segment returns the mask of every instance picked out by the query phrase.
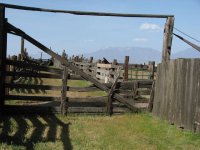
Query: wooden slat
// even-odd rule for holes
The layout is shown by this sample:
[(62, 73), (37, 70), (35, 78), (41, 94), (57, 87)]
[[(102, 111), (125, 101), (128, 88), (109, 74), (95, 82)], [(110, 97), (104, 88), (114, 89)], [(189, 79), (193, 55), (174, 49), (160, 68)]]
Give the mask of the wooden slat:
[(8, 4), (0, 3), (0, 5), (5, 7), (8, 8), (23, 10), (36, 11), (43, 12), (60, 13), (66, 13), (76, 15), (82, 15), (99, 16), (104, 16), (121, 17), (138, 17), (155, 18), (166, 18), (170, 16), (174, 16), (172, 15), (163, 15), (157, 14), (159, 15), (155, 14), (127, 14), (113, 13), (97, 12), (93, 12), (79, 11), (63, 10), (47, 9), (43, 8), (39, 8), (33, 7), (23, 6)]
[(92, 86), (90, 87), (68, 87), (68, 90), (71, 91), (85, 92), (92, 91), (96, 91), (100, 90), (96, 87)]
[(17, 72), (7, 71), (6, 74), (6, 76), (11, 76), (26, 77), (31, 77), (46, 78), (61, 79), (61, 75), (56, 74), (42, 73), (28, 72)]
[[(126, 90), (116, 89), (115, 92), (121, 94), (119, 95), (123, 95), (132, 96), (133, 94), (132, 95), (133, 91), (131, 90)], [(138, 90), (137, 93), (138, 91), (138, 95), (150, 95), (151, 90)]]
[(18, 114), (45, 114), (60, 113), (60, 107), (47, 107), (41, 106), (25, 105), (27, 106), (21, 105), (6, 105), (5, 107), (5, 111), (3, 111), (7, 114), (12, 114), (10, 115), (15, 114), (13, 115)]
[(52, 68), (44, 66), (37, 65), (29, 63), (22, 61), (18, 61), (8, 60), (7, 58), (6, 63), (8, 65), (12, 65), (20, 68), (24, 68), (31, 69), (39, 71), (44, 71), (53, 73), (60, 74), (62, 73), (62, 70), (60, 69)]
[(102, 102), (107, 101), (107, 97), (92, 97), (78, 98), (70, 98), (69, 96), (68, 100), (69, 102), (72, 101), (76, 102), (74, 101), (78, 102), (83, 101), (81, 102), (88, 101), (95, 102), (104, 101)]
[(153, 82), (152, 86), (151, 95), (150, 93), (150, 98), (148, 106), (148, 109), (151, 113), (153, 109), (153, 107), (154, 96), (155, 90), (155, 82)]
[(61, 112), (64, 116), (66, 113), (66, 106), (69, 107), (65, 104), (68, 104), (66, 102), (67, 88), (67, 80), (68, 72), (68, 68), (64, 66), (63, 68), (62, 81), (61, 97), (61, 106), (60, 104), (61, 110)]
[(6, 95), (5, 98), (7, 100), (24, 100), (39, 101), (59, 101), (60, 99), (60, 97), (56, 97), (42, 96), (26, 96), (12, 95)]
[[(5, 113), (8, 114), (45, 114), (60, 113), (60, 107), (58, 106), (51, 107), (39, 106), (33, 106), (11, 105), (6, 105), (5, 108)], [(105, 107), (69, 107), (68, 112), (69, 113), (83, 113), (96, 114), (100, 114), (105, 113)], [(113, 113), (117, 114), (120, 113), (124, 113), (129, 112), (131, 111), (126, 108), (117, 107), (113, 108)]]
[(57, 86), (45, 85), (38, 85), (24, 84), (18, 84), (6, 83), (5, 86), (7, 88), (15, 88), (20, 89), (18, 88), (30, 89), (34, 89), (49, 90), (55, 90), (60, 91), (61, 90), (61, 86)]
[(110, 115), (112, 114), (112, 98), (114, 94), (114, 91), (116, 87), (118, 79), (119, 79), (119, 75), (118, 75), (115, 80), (108, 94), (107, 108), (106, 111), (107, 109), (107, 114)]

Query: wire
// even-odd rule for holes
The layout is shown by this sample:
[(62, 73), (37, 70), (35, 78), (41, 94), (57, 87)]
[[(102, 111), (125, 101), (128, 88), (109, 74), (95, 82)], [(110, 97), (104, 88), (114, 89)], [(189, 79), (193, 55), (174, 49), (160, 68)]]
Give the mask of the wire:
[(188, 37), (198, 42), (200, 42), (199, 40), (189, 35), (178, 29), (174, 27), (174, 29)]

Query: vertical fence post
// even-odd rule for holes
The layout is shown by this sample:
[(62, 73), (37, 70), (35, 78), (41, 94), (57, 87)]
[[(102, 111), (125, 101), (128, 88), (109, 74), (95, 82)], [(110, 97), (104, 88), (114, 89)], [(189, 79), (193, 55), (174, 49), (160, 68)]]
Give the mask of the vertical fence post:
[[(21, 37), (21, 54), (23, 54), (24, 50), (24, 39), (25, 38)], [(22, 59), (22, 58), (21, 57), (21, 59)]]
[(162, 62), (166, 62), (166, 61), (170, 60), (171, 49), (172, 43), (173, 32), (174, 22), (174, 17), (168, 17), (166, 21), (164, 32), (163, 44), (162, 57)]
[(65, 66), (63, 66), (62, 82), (61, 99), (61, 103), (60, 106), (61, 112), (64, 116), (66, 113), (66, 108), (69, 106), (66, 105), (67, 97), (66, 98), (67, 92), (67, 84), (68, 72), (68, 68)]
[(128, 66), (129, 60), (129, 56), (125, 56), (124, 67), (124, 81), (128, 81)]
[(150, 79), (154, 79), (154, 78), (155, 74), (154, 76), (155, 70), (155, 61), (149, 61), (149, 69), (150, 75)]
[(5, 7), (1, 6), (0, 7), (0, 92), (1, 96), (0, 101), (0, 113), (2, 114), (4, 110), (5, 96), (5, 74), (6, 66), (5, 62), (6, 62), (7, 44), (7, 36), (6, 25), (7, 19), (5, 17)]

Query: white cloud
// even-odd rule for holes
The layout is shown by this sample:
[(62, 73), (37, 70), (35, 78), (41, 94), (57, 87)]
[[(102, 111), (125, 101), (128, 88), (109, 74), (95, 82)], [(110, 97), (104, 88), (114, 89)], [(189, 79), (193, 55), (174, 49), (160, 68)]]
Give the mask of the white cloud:
[(162, 30), (162, 27), (158, 26), (160, 25), (148, 23), (144, 23), (138, 28), (141, 30), (145, 30), (154, 31), (158, 31)]
[(147, 42), (149, 40), (146, 38), (136, 38), (132, 40), (135, 42)]

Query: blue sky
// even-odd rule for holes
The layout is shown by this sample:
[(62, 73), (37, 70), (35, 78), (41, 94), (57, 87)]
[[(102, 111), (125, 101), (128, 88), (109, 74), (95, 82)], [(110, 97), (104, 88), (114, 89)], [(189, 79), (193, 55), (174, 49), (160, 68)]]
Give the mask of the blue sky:
[[(66, 49), (69, 54), (75, 54), (88, 53), (108, 47), (149, 47), (161, 51), (163, 39), (163, 28), (165, 23), (165, 19), (134, 18), (101, 17), (83, 16), (78, 16), (67, 14), (60, 14), (36, 12), (23, 11), (7, 9), (6, 12), (6, 16), (9, 22), (22, 29), (27, 33), (55, 51), (61, 53), (63, 49)], [(29, 0), (2, 0), (1, 2), (6, 3), (29, 6), (58, 9), (90, 11), (109, 12), (119, 13), (164, 14), (175, 14), (175, 27), (200, 40), (200, 22), (199, 18), (200, 10), (200, 0), (47, 0), (43, 1)], [(8, 54), (17, 54), (20, 50), (20, 38), (9, 34), (8, 39)], [(172, 51), (174, 53), (190, 47), (175, 37), (174, 36)], [(25, 46), (32, 56), (40, 56), (40, 52), (37, 48), (26, 42)], [(199, 45), (200, 43), (195, 43)]]

